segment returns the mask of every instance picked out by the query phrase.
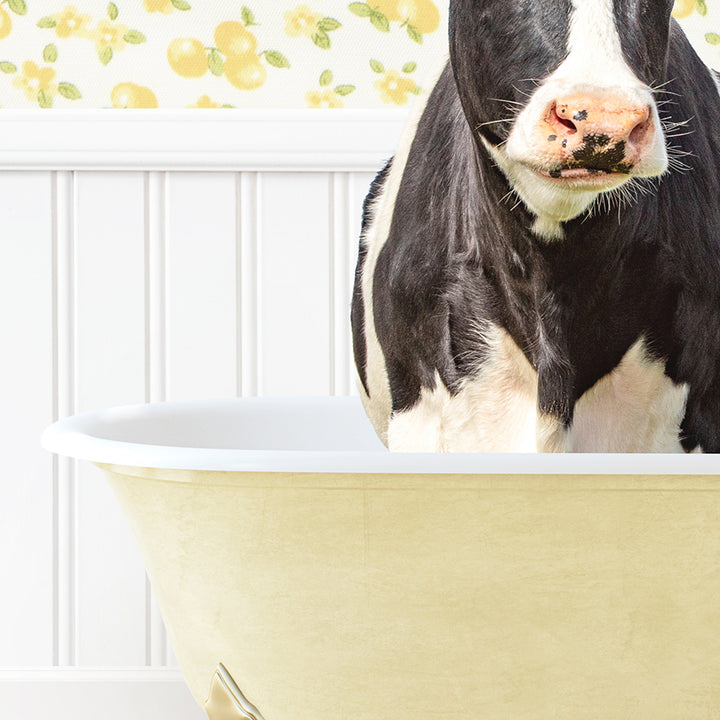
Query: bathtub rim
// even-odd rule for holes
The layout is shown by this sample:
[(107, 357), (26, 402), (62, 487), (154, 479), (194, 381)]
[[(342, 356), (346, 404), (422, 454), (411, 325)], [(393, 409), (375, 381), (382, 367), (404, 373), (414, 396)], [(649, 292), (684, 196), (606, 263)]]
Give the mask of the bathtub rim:
[(391, 453), (385, 449), (353, 451), (289, 450), (253, 450), (233, 448), (180, 447), (169, 445), (156, 445), (107, 439), (93, 434), (94, 428), (131, 413), (141, 414), (201, 410), (262, 402), (280, 407), (284, 403), (324, 403), (362, 407), (358, 397), (304, 398), (232, 398), (135, 404), (83, 412), (53, 423), (42, 433), (41, 444), (46, 450), (61, 455), (105, 465), (199, 471), (315, 473), (354, 474), (553, 475), (720, 475), (720, 457), (708, 454), (533, 454), (503, 453), (481, 454)]

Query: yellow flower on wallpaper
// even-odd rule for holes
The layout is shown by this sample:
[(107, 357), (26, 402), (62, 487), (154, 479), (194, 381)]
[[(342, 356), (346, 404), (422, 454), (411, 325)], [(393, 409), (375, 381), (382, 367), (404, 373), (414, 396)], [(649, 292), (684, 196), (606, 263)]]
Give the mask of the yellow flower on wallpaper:
[(341, 23), (334, 18), (324, 17), (319, 13), (314, 12), (305, 4), (296, 6), (297, 7), (284, 13), (286, 35), (292, 38), (303, 36), (310, 38), (315, 45), (322, 49), (327, 50), (331, 48), (331, 41), (328, 33), (341, 27)]
[(111, 103), (114, 108), (158, 108), (158, 103), (156, 96), (149, 88), (129, 82), (117, 84), (111, 91)]
[(341, 99), (333, 90), (326, 89), (324, 90), (308, 91), (305, 96), (307, 105), (310, 108), (343, 108), (343, 103)]
[(91, 16), (79, 12), (75, 6), (66, 6), (62, 12), (43, 17), (37, 23), (37, 27), (44, 29), (54, 29), (59, 38), (64, 39), (75, 37), (89, 40), (94, 42), (98, 58), (103, 65), (107, 65), (112, 59), (115, 52), (123, 50), (127, 44), (140, 44), (146, 41), (145, 36), (138, 31), (129, 29), (127, 25), (117, 22), (119, 11), (116, 4), (111, 2), (106, 7), (108, 19), (99, 19), (94, 28), (90, 29)]
[(295, 9), (284, 12), (284, 17), (286, 22), (285, 29), (285, 33), (290, 37), (298, 37), (303, 34), (311, 38), (315, 30), (316, 25), (323, 16), (319, 13), (313, 13), (307, 5), (299, 5)]
[(94, 40), (99, 56), (109, 48), (114, 52), (123, 50), (126, 45), (125, 36), (129, 29), (127, 25), (103, 19), (98, 22), (95, 28), (89, 35), (90, 39)]
[(341, 98), (351, 94), (357, 88), (353, 85), (338, 85), (332, 89), (328, 86), (332, 84), (334, 76), (331, 70), (327, 69), (321, 73), (319, 80), (320, 90), (314, 90), (308, 91), (305, 95), (306, 106), (309, 108), (343, 108), (344, 104)]
[(55, 29), (57, 36), (64, 39), (74, 35), (82, 37), (88, 37), (89, 27), (91, 20), (91, 16), (87, 14), (80, 14), (75, 6), (66, 6), (62, 12), (51, 17), (56, 21)]
[(58, 91), (58, 85), (54, 82), (56, 75), (55, 70), (49, 67), (44, 67), (40, 68), (37, 64), (31, 61), (25, 61), (22, 65), (22, 73), (13, 79), (13, 85), (23, 91), (26, 98), (32, 101), (37, 101), (39, 97), (44, 97), (51, 104), (52, 97), (56, 95)]
[(417, 87), (415, 82), (409, 78), (401, 76), (399, 72), (395, 70), (389, 70), (383, 73), (383, 77), (374, 83), (374, 87), (379, 91), (381, 99), (385, 104), (405, 105), (409, 100), (411, 94), (417, 94)]

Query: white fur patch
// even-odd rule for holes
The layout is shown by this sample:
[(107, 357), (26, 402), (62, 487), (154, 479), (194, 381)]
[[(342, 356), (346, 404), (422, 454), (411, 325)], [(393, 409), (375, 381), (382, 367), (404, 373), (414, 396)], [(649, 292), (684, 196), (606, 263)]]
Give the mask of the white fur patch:
[(601, 379), (578, 400), (572, 426), (566, 430), (555, 417), (537, 412), (537, 374), (507, 332), (498, 328), (493, 328), (484, 334), (491, 349), (489, 358), (475, 377), (467, 381), (456, 395), (451, 395), (438, 376), (434, 390), (424, 389), (417, 404), (410, 410), (394, 414), (389, 423), (388, 444), (392, 451), (419, 452), (680, 452), (679, 431), (685, 408), (688, 386), (675, 384), (664, 375), (662, 363), (648, 357), (642, 338), (632, 346), (612, 373)]
[(437, 375), (435, 390), (423, 389), (419, 402), (410, 410), (392, 415), (388, 432), (389, 448), (394, 451), (441, 452), (536, 452), (535, 427), (537, 384), (537, 375), (511, 338), (504, 330), (494, 327), (483, 333), (483, 339), (490, 349), (489, 357), (475, 377), (466, 381), (458, 394), (451, 395)]

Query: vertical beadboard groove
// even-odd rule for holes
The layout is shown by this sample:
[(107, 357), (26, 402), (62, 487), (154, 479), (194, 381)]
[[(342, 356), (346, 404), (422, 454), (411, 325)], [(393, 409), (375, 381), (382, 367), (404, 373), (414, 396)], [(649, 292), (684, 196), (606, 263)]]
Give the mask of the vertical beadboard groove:
[[(77, 196), (74, 172), (56, 172), (53, 183), (54, 216), (53, 221), (54, 272), (55, 374), (55, 411), (59, 419), (77, 412), (76, 351), (76, 278)], [(61, 457), (56, 460), (57, 474), (54, 480), (54, 596), (55, 631), (53, 655), (55, 664), (61, 666), (76, 665), (79, 627), (77, 599), (77, 498), (76, 487), (77, 469), (75, 460)]]
[[(149, 172), (144, 174), (145, 260), (145, 321), (146, 325), (145, 356), (146, 379), (145, 402), (160, 402), (166, 400), (166, 361), (167, 357), (166, 306), (166, 253), (167, 211), (167, 173)], [(149, 580), (146, 575), (145, 598), (145, 661), (148, 666), (159, 667), (167, 665), (168, 653), (168, 639), (158, 605), (153, 593)]]
[(349, 236), (352, 232), (351, 193), (351, 175), (347, 172), (336, 172), (331, 174), (330, 201), (330, 263), (329, 272), (330, 294), (330, 386), (329, 391), (331, 395), (345, 395), (350, 393), (350, 365), (348, 336), (349, 330), (350, 291), (348, 272), (349, 262)]
[(260, 239), (262, 232), (261, 206), (262, 200), (262, 175), (256, 172), (243, 172), (238, 175), (237, 185), (238, 197), (238, 287), (237, 292), (239, 332), (239, 370), (238, 385), (239, 393), (245, 396), (256, 396), (262, 391), (262, 375), (260, 362), (262, 337), (260, 324), (261, 312), (261, 246)]
[(338, 205), (338, 199), (341, 194), (341, 183), (339, 173), (331, 172), (328, 176), (328, 221), (329, 225), (328, 270), (328, 289), (329, 293), (328, 314), (329, 352), (328, 367), (329, 371), (328, 386), (329, 395), (336, 395), (336, 359), (337, 355), (336, 340), (336, 317), (337, 289), (336, 284), (337, 276), (335, 264), (337, 240), (338, 221), (340, 212)]

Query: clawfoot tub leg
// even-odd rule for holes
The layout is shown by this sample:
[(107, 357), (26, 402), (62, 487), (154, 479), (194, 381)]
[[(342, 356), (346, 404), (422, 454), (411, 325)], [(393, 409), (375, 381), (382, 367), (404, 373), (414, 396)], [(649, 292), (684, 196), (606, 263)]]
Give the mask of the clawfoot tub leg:
[(212, 678), (209, 695), (205, 703), (205, 710), (210, 720), (264, 720), (258, 709), (246, 699), (225, 667), (219, 664)]

